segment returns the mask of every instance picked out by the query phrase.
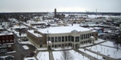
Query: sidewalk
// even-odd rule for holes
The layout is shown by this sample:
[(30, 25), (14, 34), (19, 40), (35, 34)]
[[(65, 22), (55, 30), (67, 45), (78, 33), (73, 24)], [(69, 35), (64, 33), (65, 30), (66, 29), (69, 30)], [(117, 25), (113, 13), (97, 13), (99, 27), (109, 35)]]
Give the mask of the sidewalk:
[(51, 50), (49, 50), (49, 60), (54, 60), (53, 54)]

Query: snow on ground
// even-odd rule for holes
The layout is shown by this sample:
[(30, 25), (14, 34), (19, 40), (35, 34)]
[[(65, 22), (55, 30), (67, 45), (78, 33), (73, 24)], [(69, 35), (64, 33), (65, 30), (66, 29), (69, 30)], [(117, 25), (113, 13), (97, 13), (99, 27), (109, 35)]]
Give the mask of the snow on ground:
[(21, 44), (29, 44), (34, 45), (29, 41), (19, 41), (21, 40), (17, 41)]
[(102, 56), (95, 54), (91, 52), (87, 51), (83, 49), (79, 49), (79, 50), (92, 56), (98, 59), (102, 59), (103, 60)]
[[(79, 53), (74, 51), (75, 50), (69, 50), (69, 52), (72, 56), (72, 60), (90, 60), (88, 58), (84, 56)], [(62, 60), (62, 51), (54, 51), (52, 52), (53, 54), (54, 60)]]
[(99, 43), (105, 41), (102, 39), (98, 39), (98, 40), (93, 43)]
[(24, 58), (24, 60), (36, 60), (35, 57), (26, 57), (28, 58)]
[(105, 55), (109, 56), (113, 58), (121, 58), (120, 53), (121, 55), (121, 50), (120, 49), (118, 50), (114, 48), (107, 47), (99, 45), (94, 46), (90, 47), (87, 48), (93, 51), (98, 52)]
[(72, 47), (66, 47), (62, 48), (60, 47), (58, 48), (52, 48), (52, 50), (59, 50), (68, 49), (72, 49)]
[(37, 55), (37, 59), (40, 60), (49, 60), (49, 53), (47, 52), (39, 52)]
[(54, 51), (52, 52), (53, 54), (54, 60), (61, 60), (62, 59), (62, 55), (61, 51)]
[(87, 43), (85, 44), (81, 44), (80, 47), (84, 47), (89, 46), (94, 44), (90, 43)]
[(46, 47), (44, 48), (37, 48), (37, 50), (48, 50)]
[(113, 42), (109, 41), (105, 42), (100, 45), (112, 46), (113, 48), (115, 45)]
[(73, 55), (74, 59), (75, 60), (90, 60), (88, 58), (79, 53), (74, 51), (75, 50), (70, 50), (69, 52)]
[[(93, 45), (92, 43), (88, 43), (84, 44), (81, 44), (80, 47), (83, 47)], [(95, 43), (99, 43), (105, 41), (103, 39), (99, 39), (95, 41), (93, 42)]]
[(30, 48), (26, 45), (23, 45), (23, 47), (26, 51), (27, 50)]

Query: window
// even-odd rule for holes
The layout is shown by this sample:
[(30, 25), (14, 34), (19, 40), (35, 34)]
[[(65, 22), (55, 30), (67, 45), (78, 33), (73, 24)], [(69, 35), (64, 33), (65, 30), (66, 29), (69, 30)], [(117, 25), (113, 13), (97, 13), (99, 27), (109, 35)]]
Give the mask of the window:
[(55, 37), (55, 42), (57, 42), (57, 37)]
[(3, 38), (4, 40), (4, 37)]
[(64, 42), (64, 37), (62, 35), (62, 42)]
[(12, 38), (12, 36), (9, 37)]
[(5, 42), (3, 39), (2, 42)]
[(57, 45), (60, 47), (61, 47), (61, 44)]
[(51, 37), (51, 41), (54, 42), (54, 37)]
[(51, 46), (54, 47), (54, 45)]
[(67, 46), (67, 44), (64, 45)]
[(8, 40), (5, 41), (8, 42)]
[(75, 37), (76, 42), (79, 42), (79, 36), (77, 37)]
[(57, 46), (58, 45), (55, 45), (55, 49)]
[(81, 39), (83, 39), (83, 35), (80, 35)]
[(67, 42), (67, 36), (65, 36), (65, 42)]
[(48, 37), (48, 40), (50, 40), (50, 37)]
[(39, 46), (42, 47), (42, 45)]
[(58, 41), (61, 42), (61, 37), (58, 37)]
[(68, 36), (68, 41), (70, 41), (70, 36)]
[(74, 37), (72, 35), (71, 40), (73, 43), (74, 41)]
[(13, 40), (10, 40), (10, 42), (13, 42)]
[(89, 38), (89, 34), (87, 34), (87, 38)]
[(71, 46), (71, 43), (69, 43), (68, 46)]
[(6, 36), (6, 39), (8, 39), (8, 36)]

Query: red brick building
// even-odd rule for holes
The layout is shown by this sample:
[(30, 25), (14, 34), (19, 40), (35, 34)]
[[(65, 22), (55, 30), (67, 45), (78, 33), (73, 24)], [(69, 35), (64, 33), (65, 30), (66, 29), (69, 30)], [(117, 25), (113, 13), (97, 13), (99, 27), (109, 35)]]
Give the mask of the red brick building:
[(4, 31), (0, 33), (0, 53), (3, 52), (7, 52), (13, 49), (14, 38), (14, 34), (10, 32)]

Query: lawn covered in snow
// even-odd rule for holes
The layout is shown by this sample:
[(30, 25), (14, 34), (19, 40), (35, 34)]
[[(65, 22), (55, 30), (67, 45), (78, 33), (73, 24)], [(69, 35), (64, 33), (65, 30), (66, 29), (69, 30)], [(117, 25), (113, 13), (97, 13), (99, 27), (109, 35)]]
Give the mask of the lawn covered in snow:
[(106, 46), (97, 45), (95, 46), (90, 47), (86, 48), (89, 49), (93, 51), (98, 52), (105, 55), (109, 56), (113, 58), (121, 58), (121, 50), (120, 49), (118, 50), (115, 48), (106, 47)]
[[(74, 51), (75, 50), (67, 50), (69, 51), (68, 55), (69, 53), (72, 58), (70, 59), (75, 60), (90, 60), (88, 58), (79, 53)], [(62, 52), (64, 51), (54, 51), (52, 52), (53, 54), (54, 60), (62, 60), (63, 56)]]
[(49, 60), (49, 53), (47, 52), (39, 52), (37, 55), (37, 59), (40, 60)]
[(90, 60), (88, 58), (79, 53), (74, 51), (75, 50), (71, 50), (69, 51), (73, 56), (74, 60)]
[(95, 54), (91, 52), (87, 51), (83, 49), (79, 49), (79, 50), (92, 56), (98, 59), (102, 59), (103, 60), (102, 56)]

